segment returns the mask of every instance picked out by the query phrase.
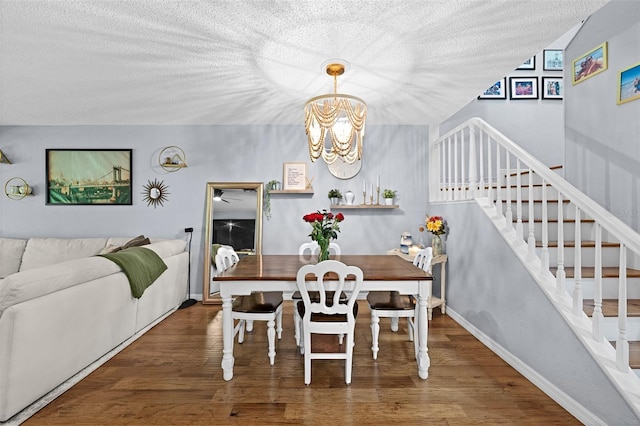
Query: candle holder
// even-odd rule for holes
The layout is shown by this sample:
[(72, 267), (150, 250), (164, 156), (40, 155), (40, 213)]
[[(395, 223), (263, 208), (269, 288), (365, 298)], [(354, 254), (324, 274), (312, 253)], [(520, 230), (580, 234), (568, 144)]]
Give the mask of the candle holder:
[(379, 205), (381, 204), (379, 202), (380, 198), (380, 187), (378, 186), (376, 187), (377, 195), (376, 204)]
[(370, 205), (373, 205), (373, 194), (371, 194), (370, 197)]
[(366, 205), (366, 191), (363, 191), (363, 201), (362, 205)]

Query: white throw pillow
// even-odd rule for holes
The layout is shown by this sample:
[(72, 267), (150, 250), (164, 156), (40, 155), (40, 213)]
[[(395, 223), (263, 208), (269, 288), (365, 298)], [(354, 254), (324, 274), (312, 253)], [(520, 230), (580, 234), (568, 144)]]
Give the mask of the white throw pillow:
[(19, 239), (0, 238), (0, 279), (19, 271), (22, 258), (28, 240)]
[(30, 238), (27, 243), (20, 268), (21, 271), (38, 268), (71, 260), (85, 258), (99, 254), (106, 246), (107, 238)]

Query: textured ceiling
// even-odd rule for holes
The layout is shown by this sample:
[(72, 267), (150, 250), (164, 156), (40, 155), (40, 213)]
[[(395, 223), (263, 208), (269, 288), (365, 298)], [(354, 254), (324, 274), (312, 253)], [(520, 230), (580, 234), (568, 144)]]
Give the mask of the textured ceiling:
[(338, 91), (359, 96), (369, 104), (368, 124), (428, 124), (442, 121), (475, 98), (478, 93), (540, 51), (605, 4), (607, 0), (503, 0), (287, 1), (203, 1), (137, 0), (115, 1), (76, 0), (18, 1), (0, 0), (0, 125), (169, 124), (302, 124), (304, 102), (312, 96), (332, 92), (334, 84), (321, 67), (328, 59), (339, 58), (348, 61), (349, 69), (338, 81)]

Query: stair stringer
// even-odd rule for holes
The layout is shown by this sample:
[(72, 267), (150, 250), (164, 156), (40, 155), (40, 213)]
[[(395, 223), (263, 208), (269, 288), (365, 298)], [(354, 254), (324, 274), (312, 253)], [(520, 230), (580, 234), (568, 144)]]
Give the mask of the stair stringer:
[(616, 368), (615, 351), (604, 339), (598, 343), (591, 335), (591, 322), (585, 315), (573, 315), (570, 296), (556, 293), (555, 278), (548, 271), (541, 273), (539, 258), (529, 259), (526, 245), (516, 243), (515, 230), (505, 230), (504, 216), (496, 217), (494, 207), (488, 207), (486, 198), (468, 202), (432, 203), (430, 210), (445, 217), (450, 228), (445, 240), (449, 259), (448, 290), (448, 310), (452, 318), (553, 399), (585, 424), (640, 424), (640, 381), (631, 369), (622, 373)]

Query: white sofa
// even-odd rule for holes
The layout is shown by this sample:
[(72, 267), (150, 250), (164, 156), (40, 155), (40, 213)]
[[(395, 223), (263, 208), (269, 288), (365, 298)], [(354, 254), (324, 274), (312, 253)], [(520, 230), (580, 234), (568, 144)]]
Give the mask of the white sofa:
[(47, 238), (14, 239), (0, 238), (0, 422), (4, 422), (127, 340), (136, 338), (152, 323), (179, 306), (186, 296), (189, 255), (184, 240), (158, 240), (144, 246), (156, 252), (168, 267), (147, 289), (139, 299), (133, 297), (127, 277), (117, 264), (98, 255), (110, 246), (122, 246), (132, 238), (77, 238), (73, 239)]

